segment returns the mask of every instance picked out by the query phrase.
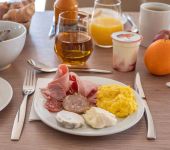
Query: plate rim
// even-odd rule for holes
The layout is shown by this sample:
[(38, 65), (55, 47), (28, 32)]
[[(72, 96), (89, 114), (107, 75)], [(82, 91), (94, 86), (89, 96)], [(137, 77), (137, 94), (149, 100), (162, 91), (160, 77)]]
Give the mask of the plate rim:
[(4, 82), (3, 83), (7, 85), (9, 89), (9, 91), (10, 91), (8, 95), (9, 95), (9, 97), (7, 101), (6, 100), (6, 104), (5, 102), (1, 107), (0, 105), (0, 111), (1, 111), (6, 108), (11, 101), (13, 96), (13, 89), (9, 82), (3, 78), (1, 77), (0, 76), (0, 80)]
[[(34, 106), (35, 111), (39, 117), (42, 122), (48, 126), (58, 131), (63, 132), (69, 134), (81, 136), (90, 136), (88, 137), (93, 136), (91, 137), (99, 136), (103, 136), (115, 134), (122, 132), (132, 127), (138, 123), (140, 121), (144, 114), (144, 107), (142, 98), (140, 98), (139, 94), (132, 88), (135, 93), (135, 95), (137, 95), (141, 102), (142, 106), (141, 105), (142, 109), (141, 112), (140, 117), (139, 117), (135, 120), (133, 124), (128, 124), (130, 125), (125, 127), (127, 128), (121, 129), (119, 131), (115, 132), (110, 132), (106, 134), (107, 133), (103, 132), (99, 134), (91, 134), (89, 133), (83, 134), (75, 132), (73, 131), (75, 130), (72, 130), (64, 128), (59, 128), (57, 129), (54, 127), (49, 123), (47, 122), (49, 121), (44, 120), (40, 113), (38, 111), (37, 113), (36, 106), (36, 101), (38, 100), (34, 99), (33, 103), (34, 103), (33, 107)], [(88, 77), (98, 78), (115, 81), (122, 84), (122, 85), (129, 86), (125, 84), (117, 80), (116, 80), (109, 78), (94, 76), (80, 76), (80, 78), (90, 78)], [(44, 78), (38, 78), (41, 79), (46, 79)], [(48, 79), (52, 79), (50, 78), (45, 78)], [(68, 130), (70, 131), (67, 131)]]

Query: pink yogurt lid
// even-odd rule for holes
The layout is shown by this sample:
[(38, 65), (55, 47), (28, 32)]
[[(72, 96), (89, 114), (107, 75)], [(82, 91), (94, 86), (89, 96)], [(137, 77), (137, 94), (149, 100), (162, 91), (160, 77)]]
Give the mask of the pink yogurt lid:
[(142, 36), (136, 33), (130, 32), (123, 31), (119, 32), (116, 32), (111, 35), (112, 39), (118, 41), (118, 42), (129, 43), (138, 42), (142, 40)]

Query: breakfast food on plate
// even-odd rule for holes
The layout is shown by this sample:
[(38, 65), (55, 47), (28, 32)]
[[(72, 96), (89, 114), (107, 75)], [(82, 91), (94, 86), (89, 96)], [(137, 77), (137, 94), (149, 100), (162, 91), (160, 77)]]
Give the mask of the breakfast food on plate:
[(85, 114), (83, 114), (83, 116), (87, 124), (94, 128), (100, 128), (109, 127), (115, 125), (117, 123), (117, 119), (116, 119), (115, 115), (114, 115), (111, 113), (103, 109), (96, 107), (92, 107), (88, 110), (87, 110)]
[(161, 39), (170, 40), (170, 30), (163, 30), (161, 31), (154, 37), (153, 42), (158, 40)]
[(161, 39), (154, 42), (149, 46), (145, 52), (144, 59), (145, 65), (149, 72), (155, 75), (165, 75), (170, 74), (170, 38), (169, 40), (163, 39)]
[(79, 94), (72, 94), (74, 95), (70, 95), (66, 96), (64, 100), (63, 101), (63, 106), (65, 110), (72, 112), (79, 113), (83, 113), (90, 108), (90, 104), (87, 99), (87, 98)]
[(102, 108), (112, 113), (118, 117), (126, 117), (131, 114), (137, 110), (137, 102), (136, 102), (133, 90), (130, 87), (126, 86), (118, 85), (112, 84), (114, 85), (103, 85), (98, 88), (97, 95), (97, 103), (96, 103), (98, 107)]
[(133, 90), (130, 87), (126, 86), (112, 84), (110, 85), (97, 85), (91, 81), (85, 80), (74, 73), (69, 71), (68, 67), (64, 64), (60, 64), (54, 78), (45, 88), (41, 89), (42, 94), (46, 100), (44, 106), (48, 111), (52, 112), (56, 112), (56, 118), (57, 122), (61, 124), (64, 128), (68, 128), (72, 129), (81, 127), (84, 123), (84, 120), (90, 127), (98, 129), (108, 127), (115, 125), (117, 121), (116, 117), (126, 117), (131, 114), (137, 110), (137, 104)]
[[(96, 102), (96, 96), (97, 88), (98, 86), (94, 83), (81, 79), (79, 76), (72, 72), (69, 72), (68, 68), (66, 65), (62, 64), (60, 66), (59, 64), (58, 70), (54, 78), (48, 85), (46, 88), (41, 89), (41, 91), (46, 100), (45, 107), (46, 108), (51, 112), (58, 112), (62, 110), (63, 109), (63, 105), (64, 103), (64, 107), (70, 111), (72, 110), (74, 112), (80, 112), (80, 113), (85, 111), (89, 105), (94, 105)], [(68, 102), (68, 100), (73, 98), (76, 97), (77, 97), (72, 103)], [(80, 103), (76, 101), (80, 99), (80, 94), (82, 99), (83, 98), (80, 102)], [(69, 97), (68, 98), (69, 95), (74, 95)], [(81, 106), (81, 110), (80, 108), (77, 107)], [(67, 105), (70, 104), (70, 106)], [(72, 107), (73, 105), (73, 109)]]
[(71, 112), (63, 110), (59, 112), (58, 112), (56, 116), (56, 119), (58, 123), (65, 128), (73, 129), (74, 128), (79, 128), (83, 126), (84, 124), (84, 120), (82, 116), (78, 114)]
[(10, 32), (10, 30), (2, 30), (4, 31), (0, 31), (0, 42), (6, 40), (7, 40), (8, 36)]

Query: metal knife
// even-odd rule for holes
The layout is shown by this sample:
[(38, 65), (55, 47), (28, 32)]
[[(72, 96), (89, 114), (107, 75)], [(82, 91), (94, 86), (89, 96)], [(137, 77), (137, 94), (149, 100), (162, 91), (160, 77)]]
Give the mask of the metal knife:
[(125, 17), (126, 17), (128, 21), (131, 25), (132, 26), (130, 31), (136, 33), (140, 32), (139, 31), (137, 26), (133, 20), (129, 15), (125, 15)]
[[(71, 70), (69, 71), (80, 72), (95, 73), (112, 74), (112, 71), (108, 70), (97, 69), (89, 68), (68, 68)], [(35, 68), (35, 67), (33, 68), (39, 71), (48, 73), (53, 72), (55, 72), (59, 69), (57, 68), (53, 68), (49, 69), (43, 68)]]
[(49, 34), (48, 35), (51, 40), (55, 35), (55, 17), (53, 15), (53, 22), (50, 28)]
[(146, 95), (145, 97), (144, 91), (142, 87), (141, 81), (140, 79), (140, 75), (138, 71), (136, 74), (136, 76), (134, 86), (134, 87), (137, 92), (141, 97), (143, 100), (143, 102), (145, 110), (145, 118), (147, 122), (147, 138), (150, 139), (154, 139), (152, 140), (156, 139), (156, 131), (154, 125), (154, 124), (150, 110), (148, 105), (147, 102)]
[(108, 74), (112, 74), (112, 71), (108, 70), (97, 69), (89, 68), (84, 68), (86, 69), (80, 68), (70, 68), (71, 71), (73, 71), (77, 72), (75, 71), (80, 72), (85, 72), (98, 73)]

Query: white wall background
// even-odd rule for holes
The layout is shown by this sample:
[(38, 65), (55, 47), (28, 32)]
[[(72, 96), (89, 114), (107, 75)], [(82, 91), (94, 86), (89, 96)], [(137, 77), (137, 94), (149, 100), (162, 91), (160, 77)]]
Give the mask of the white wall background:
[(44, 11), (45, 10), (45, 6), (46, 0), (35, 0), (35, 10), (38, 11)]

